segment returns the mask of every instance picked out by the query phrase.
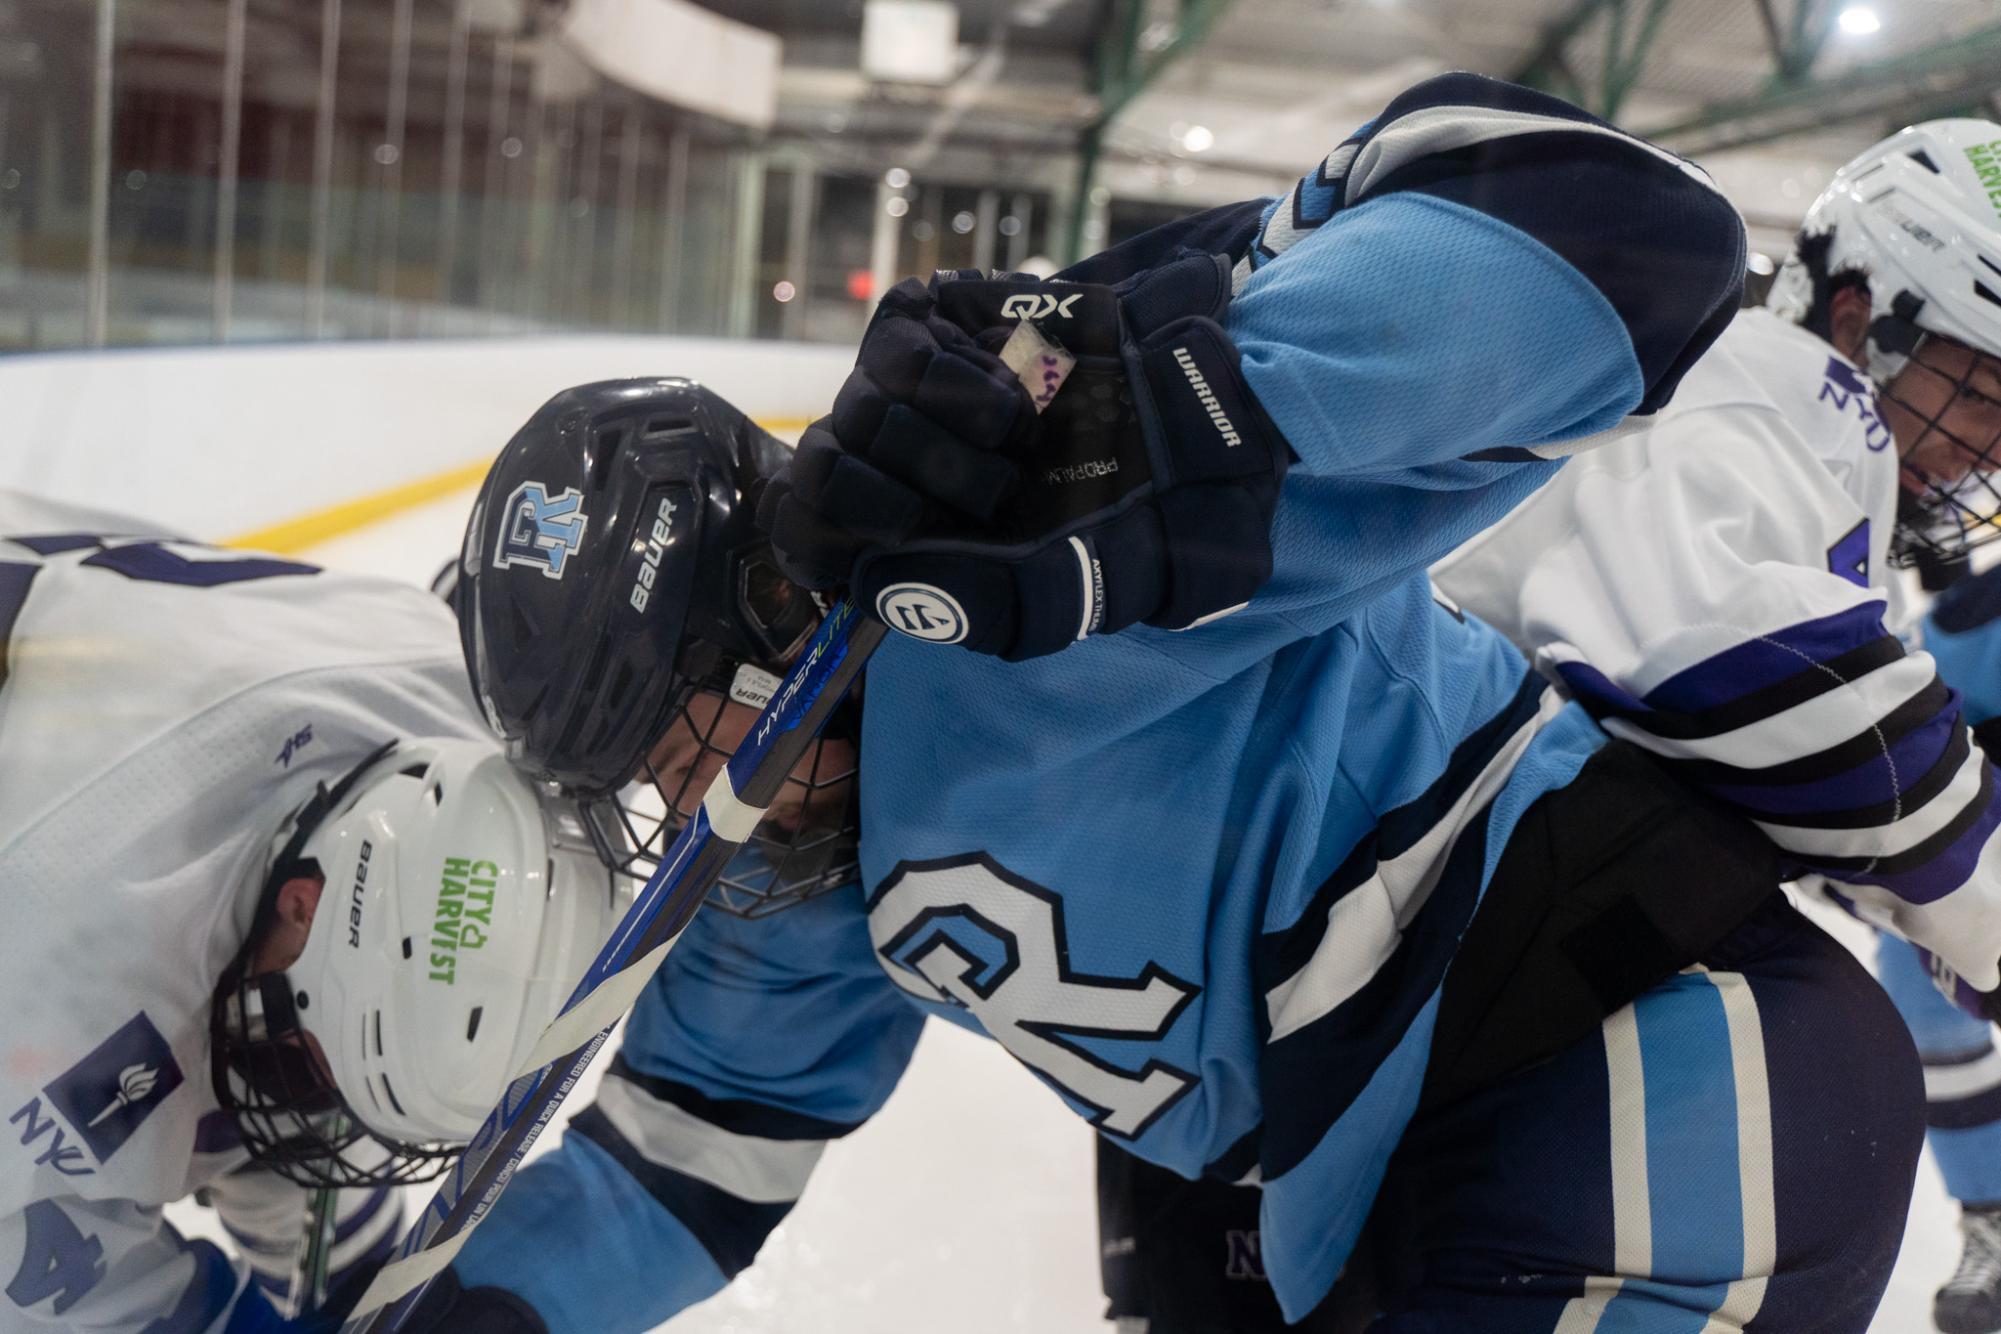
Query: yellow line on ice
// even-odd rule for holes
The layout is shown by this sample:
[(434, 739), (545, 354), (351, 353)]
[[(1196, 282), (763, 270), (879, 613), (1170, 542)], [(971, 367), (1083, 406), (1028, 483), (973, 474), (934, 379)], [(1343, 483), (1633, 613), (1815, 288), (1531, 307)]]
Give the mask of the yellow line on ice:
[[(477, 484), (486, 476), (491, 460), (481, 460), (228, 538), (222, 545), (285, 554), (293, 554)], [(805, 418), (760, 418), (759, 425), (775, 434), (796, 435), (809, 423)]]

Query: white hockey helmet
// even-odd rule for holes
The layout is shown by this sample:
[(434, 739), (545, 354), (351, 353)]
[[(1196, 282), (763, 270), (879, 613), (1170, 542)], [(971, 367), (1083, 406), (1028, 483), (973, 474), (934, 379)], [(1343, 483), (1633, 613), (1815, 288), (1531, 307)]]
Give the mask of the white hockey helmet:
[[(1901, 130), (1847, 163), (1806, 213), (1798, 238), (1767, 299), (1768, 308), (1825, 336), (1831, 293), (1845, 281), (1866, 280), (1872, 315), (1867, 335), (1866, 370), (1881, 392), (1910, 408), (1890, 387), (1927, 336), (1947, 339), (1989, 356), (2001, 356), (2001, 123), (1963, 118), (1930, 121)], [(1994, 439), (1953, 439), (1976, 460), (1967, 482), (1933, 488), (1900, 518), (1899, 537), (1904, 552), (1952, 556), (1973, 542), (2001, 535), (1992, 522), (2001, 508), (2001, 497), (1986, 476), (2001, 464)], [(1929, 427), (1940, 429), (1937, 414), (1918, 413)]]
[(341, 1185), (383, 1174), (378, 1155), (354, 1152), (354, 1136), (329, 1132), (331, 1092), (350, 1118), (391, 1149), (393, 1179), (413, 1179), (412, 1164), (471, 1138), (607, 938), (632, 886), (603, 865), (571, 802), (537, 789), (491, 741), (440, 739), (400, 743), (336, 788), (287, 861), (316, 866), (324, 881), (301, 954), (281, 973), (246, 979), (240, 986), (255, 997), (237, 1005), (238, 1025), (267, 1052), (308, 1034), (320, 1053), (321, 1098), (270, 1085), (297, 1083), (298, 1060), (264, 1061), (262, 1069), (291, 1065), (291, 1079), (236, 1079), (233, 1107), (254, 1155), (296, 1178)]

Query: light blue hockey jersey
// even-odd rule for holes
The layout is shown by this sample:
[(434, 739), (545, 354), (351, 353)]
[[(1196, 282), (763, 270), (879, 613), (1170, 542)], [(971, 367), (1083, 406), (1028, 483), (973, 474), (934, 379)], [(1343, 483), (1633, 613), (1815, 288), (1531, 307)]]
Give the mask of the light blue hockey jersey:
[(1964, 719), (1983, 743), (1991, 746), (2000, 730), (1993, 721), (2001, 716), (2001, 566), (1962, 579), (1942, 594), (1923, 618), (1918, 641), (1937, 662), (1939, 675), (1960, 694)]
[(699, 915), (638, 1006), (611, 1077), (557, 1152), (525, 1168), (454, 1264), (463, 1284), (504, 1286), (528, 1300), (556, 1331), (643, 1329), (722, 1286), (797, 1197), (823, 1144), (871, 1115), (892, 1089), (927, 1013), (992, 1035), (1105, 1135), (1174, 1170), (1262, 1181), (1264, 1262), (1284, 1308), (1295, 1318), (1323, 1297), (1345, 1259), (1420, 1090), (1442, 976), (1517, 818), (1538, 795), (1567, 783), (1604, 738), (1579, 710), (1561, 705), (1498, 634), (1435, 603), (1421, 570), (1540, 484), (1570, 443), (1658, 405), (1734, 309), (1742, 228), (1700, 173), (1549, 98), (1465, 75), (1413, 88), (1280, 200), (1255, 202), (1111, 252), (1077, 275), (1112, 280), (1192, 239), (1239, 256), (1239, 290), (1227, 317), (1251, 386), (1299, 456), (1281, 494), (1272, 580), (1243, 613), (1184, 634), (1141, 627), (1019, 665), (910, 641), (887, 643), (868, 670), (862, 786), (863, 884), (759, 923)]

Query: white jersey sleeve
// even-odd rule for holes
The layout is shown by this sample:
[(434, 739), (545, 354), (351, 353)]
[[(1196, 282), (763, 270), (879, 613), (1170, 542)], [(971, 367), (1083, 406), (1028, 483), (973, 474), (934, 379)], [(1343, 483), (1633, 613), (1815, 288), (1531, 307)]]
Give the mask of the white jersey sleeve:
[[(288, 1296), (303, 1235), (303, 1223), (314, 1192), (253, 1163), (213, 1180), (202, 1193), (249, 1268), (252, 1280), (276, 1301)], [(393, 1186), (343, 1188), (334, 1193), (331, 1245), (327, 1253), (329, 1291), (361, 1265), (384, 1260), (401, 1236), (403, 1216), (401, 1193)]]
[(1927, 654), (1909, 651), (1885, 626), (1884, 554), (1895, 505), (1895, 460), (1857, 375), (1810, 337), (1761, 315), (1744, 317), (1686, 379), (1680, 396), (1649, 431), (1572, 461), (1549, 486), (1433, 570), (1442, 591), (1519, 642), (1614, 734), (1654, 752), (1675, 773), (1751, 817), (1801, 870), (1822, 873), (1872, 915), (1939, 955), (1982, 991), (2001, 986), (2001, 855), (1993, 835), (2001, 814), (1992, 776)]
[[(161, 1209), (239, 1166), (246, 1156), (212, 1093), (208, 1014), (216, 981), (245, 941), (274, 839), (286, 815), (389, 739), (487, 735), (468, 691), (453, 617), (437, 599), (414, 587), (320, 570), (301, 562), (174, 541), (147, 525), (0, 492), (0, 885), (0, 993), (9, 1015), (0, 1039), (0, 1331), (74, 1329), (163, 1333), (217, 1329), (246, 1297), (249, 1268), (204, 1243), (186, 1243), (161, 1220)], [(232, 1199), (239, 1225), (258, 1211)]]

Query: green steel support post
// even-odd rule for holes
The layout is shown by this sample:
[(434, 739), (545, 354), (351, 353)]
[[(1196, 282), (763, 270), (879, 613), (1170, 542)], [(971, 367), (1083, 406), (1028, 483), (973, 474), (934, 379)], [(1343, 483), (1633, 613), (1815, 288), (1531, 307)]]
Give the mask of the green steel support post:
[(1638, 81), (1661, 25), (1674, 0), (1649, 0), (1648, 8), (1641, 21), (1640, 29), (1631, 46), (1623, 56), (1608, 61), (1603, 98), (1597, 112), (1606, 119), (1615, 121), (1626, 97)]
[(1570, 84), (1569, 93), (1580, 100), (1583, 91), (1563, 63), (1563, 53), (1567, 45), (1610, 0), (1578, 0), (1568, 12), (1545, 28), (1542, 40), (1530, 56), (1507, 75), (1510, 81), (1555, 92), (1551, 82), (1552, 75), (1562, 73)]
[(1138, 51), (1145, 11), (1145, 0), (1114, 0), (1123, 6), (1123, 22), (1115, 25), (1119, 35), (1116, 42), (1100, 46), (1097, 73), (1099, 105), (1095, 117), (1080, 136), (1078, 175), (1068, 228), (1066, 263), (1083, 257), (1084, 231), (1097, 164), (1102, 154), (1104, 134), (1120, 111), (1142, 92), (1170, 63), (1198, 45), (1235, 0), (1180, 0), (1173, 38), (1144, 58)]

